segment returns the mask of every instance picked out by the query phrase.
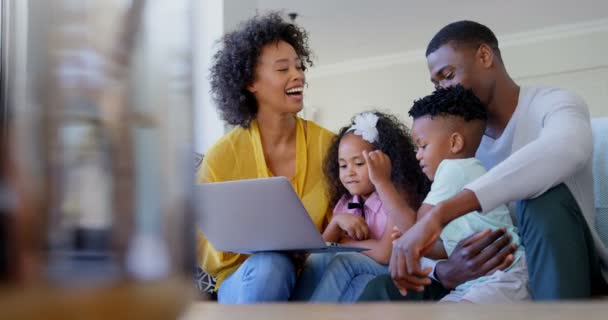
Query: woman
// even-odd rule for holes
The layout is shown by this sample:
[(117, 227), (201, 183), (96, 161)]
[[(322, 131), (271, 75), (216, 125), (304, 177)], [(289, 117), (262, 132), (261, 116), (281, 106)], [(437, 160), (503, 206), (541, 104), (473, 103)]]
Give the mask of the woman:
[[(212, 93), (222, 117), (228, 124), (237, 126), (217, 142), (207, 153), (197, 176), (198, 182), (211, 182), (279, 176), (287, 176), (320, 232), (327, 223), (330, 213), (322, 171), (322, 162), (333, 135), (330, 131), (295, 116), (303, 107), (304, 70), (312, 64), (306, 32), (293, 24), (285, 22), (277, 12), (262, 16), (257, 16), (241, 25), (239, 29), (224, 36), (221, 49), (215, 56), (215, 61), (211, 71), (211, 81)], [(291, 257), (276, 253), (263, 253), (250, 256), (216, 251), (199, 230), (197, 255), (199, 263), (203, 270), (217, 277), (218, 299), (220, 303), (248, 303), (268, 301), (288, 301), (296, 280), (296, 268)]]

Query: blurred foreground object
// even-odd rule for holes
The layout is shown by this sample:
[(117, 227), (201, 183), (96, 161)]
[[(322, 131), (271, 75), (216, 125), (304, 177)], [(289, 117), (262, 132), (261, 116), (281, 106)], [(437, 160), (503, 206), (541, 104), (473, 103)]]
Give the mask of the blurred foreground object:
[(191, 200), (193, 181), (191, 169), (192, 151), (191, 0), (3, 0), (2, 49), (8, 59), (3, 59), (3, 99), (8, 106), (10, 131), (3, 163), (5, 186), (14, 202), (0, 222), (7, 248), (0, 248), (0, 261), (5, 256), (3, 287), (0, 291), (0, 309), (5, 319), (30, 318), (137, 319), (176, 318), (191, 299), (194, 287), (192, 282), (194, 234)]

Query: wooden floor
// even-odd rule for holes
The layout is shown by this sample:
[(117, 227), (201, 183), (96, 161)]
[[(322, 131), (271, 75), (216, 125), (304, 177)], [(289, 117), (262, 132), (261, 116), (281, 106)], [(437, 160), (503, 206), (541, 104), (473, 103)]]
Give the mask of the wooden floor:
[(193, 304), (183, 317), (184, 320), (205, 319), (270, 320), (276, 319), (295, 320), (338, 319), (351, 320), (355, 319), (378, 320), (406, 319), (411, 320), (421, 320), (438, 319), (442, 320), (459, 319), (473, 320), (478, 319), (505, 320), (542, 319), (551, 319), (555, 320), (568, 319), (585, 320), (600, 319), (604, 320), (608, 319), (608, 300), (594, 302), (580, 303), (550, 303), (499, 305), (436, 304), (406, 304), (402, 303), (380, 304), (332, 305), (290, 304), (243, 305), (239, 306), (222, 305), (211, 302), (198, 302)]

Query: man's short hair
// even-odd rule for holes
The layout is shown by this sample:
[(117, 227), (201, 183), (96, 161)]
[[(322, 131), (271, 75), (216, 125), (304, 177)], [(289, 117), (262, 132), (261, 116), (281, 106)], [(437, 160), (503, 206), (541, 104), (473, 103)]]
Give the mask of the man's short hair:
[(435, 34), (429, 43), (426, 50), (426, 57), (445, 44), (452, 43), (456, 45), (466, 45), (477, 49), (482, 44), (488, 45), (500, 59), (501, 57), (497, 39), (493, 32), (486, 26), (473, 21), (464, 20), (451, 23), (445, 26)]

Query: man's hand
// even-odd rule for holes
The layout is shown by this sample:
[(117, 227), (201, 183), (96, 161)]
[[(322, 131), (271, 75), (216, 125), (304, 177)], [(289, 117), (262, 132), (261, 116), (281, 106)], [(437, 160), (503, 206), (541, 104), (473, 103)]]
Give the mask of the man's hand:
[(518, 246), (511, 244), (511, 236), (503, 229), (499, 229), (492, 231), (488, 229), (470, 236), (460, 241), (453, 251), (448, 260), (438, 262), (435, 268), (435, 273), (436, 277), (446, 289), (453, 289), (464, 282), (475, 279), (482, 276), (490, 274), (497, 270), (502, 270), (510, 266), (514, 259), (513, 254)]
[(369, 239), (370, 233), (369, 228), (366, 223), (364, 219), (360, 216), (351, 214), (336, 214), (332, 218), (341, 230), (343, 230), (348, 236), (354, 240), (360, 241)]
[(370, 181), (376, 186), (387, 183), (391, 183), (391, 162), (389, 157), (380, 150), (376, 150), (371, 152), (363, 151), (363, 155), (366, 162), (368, 168)]

